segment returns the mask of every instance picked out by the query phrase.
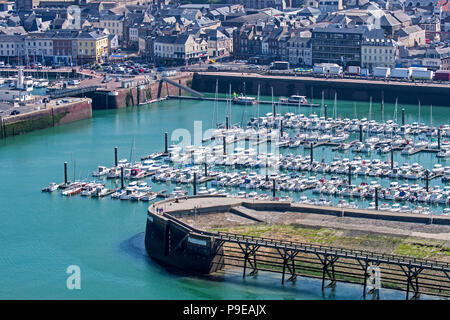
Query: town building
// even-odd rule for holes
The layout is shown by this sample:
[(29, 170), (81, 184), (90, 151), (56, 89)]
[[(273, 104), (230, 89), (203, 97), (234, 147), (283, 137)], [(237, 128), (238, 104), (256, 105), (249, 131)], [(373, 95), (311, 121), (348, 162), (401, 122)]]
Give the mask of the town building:
[(363, 40), (362, 49), (362, 53), (361, 66), (372, 70), (376, 67), (395, 67), (398, 54), (397, 44), (394, 40), (388, 39), (381, 39), (367, 38)]
[(312, 35), (311, 39), (312, 43), (312, 59), (313, 64), (320, 63), (335, 63), (345, 67), (349, 65), (361, 66), (361, 51), (362, 43), (365, 31), (361, 28), (347, 28), (325, 27), (321, 27), (312, 29)]

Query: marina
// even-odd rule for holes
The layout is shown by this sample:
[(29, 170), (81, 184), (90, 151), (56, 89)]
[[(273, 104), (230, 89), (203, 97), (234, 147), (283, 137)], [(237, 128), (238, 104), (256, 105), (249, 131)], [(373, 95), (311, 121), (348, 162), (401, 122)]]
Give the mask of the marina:
[[(141, 232), (146, 210), (151, 203), (176, 192), (192, 195), (194, 191), (193, 182), (180, 183), (158, 180), (156, 173), (141, 179), (124, 179), (124, 188), (133, 182), (145, 182), (158, 197), (150, 201), (112, 200), (111, 195), (121, 189), (120, 171), (115, 178), (91, 176), (101, 165), (107, 169), (115, 167), (114, 146), (118, 147), (118, 162), (124, 158), (130, 163), (144, 163), (143, 157), (167, 167), (167, 173), (180, 168), (198, 173), (196, 191), (198, 195), (225, 189), (226, 193), (252, 199), (256, 192), (261, 198), (272, 199), (272, 187), (256, 189), (212, 185), (215, 180), (204, 182), (204, 167), (200, 156), (196, 156), (198, 163), (171, 163), (169, 155), (165, 156), (164, 133), (168, 132), (168, 148), (178, 140), (171, 133), (178, 128), (186, 128), (192, 132), (193, 121), (202, 120), (204, 130), (217, 127), (211, 120), (215, 101), (180, 100), (169, 99), (146, 106), (116, 110), (94, 110), (93, 118), (1, 140), (2, 155), (0, 162), (5, 171), (5, 178), (11, 184), (0, 186), (1, 191), (5, 196), (10, 188), (30, 195), (25, 202), (13, 193), (4, 210), (2, 240), (6, 245), (6, 255), (14, 250), (26, 259), (2, 264), (2, 269), (11, 272), (21, 266), (31, 268), (47, 280), (37, 289), (24, 288), (15, 284), (28, 282), (26, 275), (13, 279), (5, 279), (5, 285), (14, 288), (15, 297), (27, 297), (47, 287), (40, 297), (69, 297), (72, 293), (58, 287), (58, 271), (75, 259), (87, 276), (93, 283), (81, 293), (83, 297), (125, 298), (131, 294), (135, 297), (171, 298), (174, 287), (181, 286), (177, 296), (184, 298), (197, 298), (200, 291), (205, 297), (228, 298), (244, 298), (248, 290), (255, 291), (253, 285), (265, 286), (264, 293), (254, 293), (260, 298), (294, 298), (305, 297), (322, 299), (321, 281), (301, 277), (302, 285), (287, 291), (280, 286), (280, 278), (267, 275), (261, 269), (257, 283), (247, 277), (252, 286), (241, 284), (242, 272), (237, 275), (226, 271), (220, 283), (195, 277), (188, 281), (164, 272), (156, 263), (148, 263), (146, 254), (136, 253), (133, 242), (126, 241)], [(374, 198), (363, 199), (315, 193), (313, 188), (298, 192), (282, 191), (282, 179), (276, 185), (276, 197), (297, 202), (308, 200), (338, 205), (342, 199), (367, 209)], [(81, 196), (81, 190), (72, 196), (61, 196), (62, 188), (51, 192), (40, 192), (52, 181), (64, 184), (63, 164), (68, 162), (67, 177), (68, 182), (96, 183), (114, 193), (101, 197)], [(336, 145), (322, 145), (313, 148), (313, 161), (330, 165), (338, 155), (341, 162), (347, 157), (351, 163), (358, 156), (364, 161), (377, 157), (389, 169), (390, 153), (361, 153), (332, 150)], [(436, 157), (435, 153), (421, 152), (408, 156), (395, 151), (394, 161), (400, 169), (406, 161), (411, 166), (415, 163), (431, 171), (436, 163), (446, 167), (446, 158)], [(260, 168), (208, 164), (209, 180), (217, 172), (227, 179), (235, 173), (238, 181), (243, 179), (242, 171), (250, 173), (256, 170), (256, 178), (265, 180), (266, 167), (263, 160)], [(314, 176), (325, 181), (341, 180), (343, 189), (347, 187), (347, 175), (343, 173), (317, 173), (313, 171), (284, 168), (279, 168), (279, 175), (296, 173), (298, 181)], [(352, 174), (352, 184), (359, 187), (363, 181), (377, 180), (381, 188), (388, 188), (392, 182), (415, 184), (424, 189), (426, 181), (422, 178), (412, 181), (403, 178), (375, 177)], [(236, 145), (226, 144), (226, 155), (230, 157), (239, 146), (243, 151), (253, 149), (262, 155), (271, 153), (271, 143), (253, 146), (257, 141), (241, 139)], [(324, 289), (328, 298), (361, 298), (361, 287), (339, 282), (336, 292)], [(292, 148), (280, 148), (280, 160), (288, 161), (290, 152), (299, 164), (308, 159), (312, 149), (302, 144)], [(418, 202), (410, 206), (411, 211), (429, 207), (430, 214), (404, 212), (410, 216), (419, 215), (426, 220), (441, 214), (447, 205), (429, 202)], [(433, 126), (442, 126), (449, 122), (445, 108), (433, 106)], [(353, 102), (338, 100), (338, 115), (354, 118)], [(231, 109), (230, 127), (237, 128), (236, 123), (242, 120), (245, 106), (235, 105)], [(380, 293), (382, 298), (404, 299), (404, 293), (383, 288)], [(407, 111), (405, 115), (407, 124), (417, 120), (416, 106), (403, 106)], [(226, 103), (218, 101), (217, 118), (225, 124), (227, 112)], [(357, 104), (358, 119), (368, 115), (369, 104)], [(132, 281), (123, 281), (115, 275), (123, 269), (129, 270)], [(253, 105), (243, 121), (245, 127), (252, 116), (257, 117), (257, 105)], [(441, 176), (430, 180), (430, 191), (435, 186), (446, 187)], [(260, 105), (260, 116), (273, 111), (271, 103)], [(350, 134), (343, 144), (359, 140), (359, 132), (344, 132)], [(46, 253), (42, 261), (46, 268), (33, 264), (37, 253)], [(427, 110), (422, 106), (421, 120), (430, 125)], [(121, 289), (109, 291), (111, 277), (118, 280), (114, 286)], [(216, 148), (223, 154), (223, 142), (218, 136)], [(395, 201), (379, 199), (379, 209), (385, 201), (391, 208)], [(290, 106), (280, 106), (276, 113), (285, 113)], [(392, 114), (395, 106), (386, 104), (384, 109)], [(381, 122), (381, 116), (372, 111), (372, 119)], [(284, 129), (293, 138), (296, 134), (294, 128)], [(302, 107), (301, 114), (309, 115), (310, 107)], [(110, 265), (106, 271), (96, 271), (104, 265)], [(30, 232), (36, 234), (38, 239), (29, 239)], [(30, 205), (36, 208), (32, 215), (28, 209)], [(33, 163), (33, 168), (24, 164), (24, 160)], [(207, 147), (215, 140), (208, 140), (203, 147)], [(312, 108), (313, 112), (320, 113), (320, 108)], [(135, 147), (130, 157), (130, 144)], [(269, 177), (274, 170), (268, 166)], [(326, 100), (328, 107), (335, 101)], [(185, 150), (180, 148), (179, 155), (183, 155)], [(194, 145), (192, 140), (186, 145)]]
[[(221, 195), (260, 199), (275, 199), (342, 207), (364, 208), (390, 211), (448, 215), (450, 211), (450, 186), (445, 185), (450, 179), (450, 167), (438, 163), (429, 168), (416, 162), (399, 163), (393, 160), (395, 152), (408, 157), (425, 151), (445, 159), (445, 153), (450, 152), (450, 144), (446, 139), (450, 134), (450, 125), (435, 126), (417, 122), (408, 125), (405, 120), (405, 109), (402, 108), (401, 124), (398, 118), (398, 101), (394, 107), (394, 120), (378, 121), (372, 119), (372, 100), (369, 105), (369, 118), (337, 118), (337, 96), (333, 103), (333, 118), (326, 117), (326, 106), (323, 102), (319, 112), (325, 116), (320, 116), (314, 111), (307, 116), (299, 112), (278, 113), (272, 103), (272, 113), (267, 113), (263, 116), (251, 117), (245, 124), (244, 113), (239, 123), (232, 124), (232, 101), (230, 92), (226, 105), (225, 121), (210, 129), (208, 137), (201, 140), (209, 146), (200, 145), (168, 146), (168, 133), (164, 135), (164, 150), (141, 157), (141, 162), (129, 162), (125, 159), (118, 160), (115, 147), (115, 165), (111, 167), (101, 165), (92, 176), (121, 180), (121, 188), (110, 196), (115, 199), (152, 201), (156, 199), (156, 194), (140, 190), (135, 184), (126, 186), (123, 181), (150, 178), (153, 182), (179, 186), (184, 185), (183, 193), (166, 193), (164, 197), (185, 196), (192, 187), (193, 195), (197, 195), (197, 184), (206, 184), (198, 190), (199, 194)], [(330, 160), (314, 158), (314, 148), (330, 148), (336, 155)], [(248, 101), (259, 115), (259, 97)], [(217, 94), (214, 101), (213, 122), (217, 119), (217, 106), (219, 102)], [(381, 161), (377, 155), (390, 153), (390, 160)], [(338, 152), (350, 152), (354, 154), (352, 158), (341, 156)], [(307, 197), (312, 194), (317, 199), (312, 200)], [(439, 178), (439, 184), (432, 183)], [(131, 155), (134, 151), (134, 138)]]

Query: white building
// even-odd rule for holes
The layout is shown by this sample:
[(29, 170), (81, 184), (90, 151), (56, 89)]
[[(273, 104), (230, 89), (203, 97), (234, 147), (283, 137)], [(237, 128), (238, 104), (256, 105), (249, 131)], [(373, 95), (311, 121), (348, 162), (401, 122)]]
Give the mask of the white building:
[(30, 35), (26, 37), (26, 55), (32, 59), (36, 61), (43, 61), (47, 57), (53, 57), (53, 43), (52, 39), (45, 37), (41, 35)]
[(361, 66), (366, 68), (373, 69), (376, 67), (394, 67), (396, 60), (398, 56), (398, 47), (397, 43), (393, 40), (389, 39), (372, 39), (366, 38), (363, 42), (362, 47), (361, 62)]
[(26, 55), (25, 41), (25, 36), (19, 35), (0, 35), (0, 57), (3, 61), (7, 61), (12, 62), (16, 58), (19, 62), (22, 57)]
[(343, 9), (343, 7), (342, 0), (319, 0), (318, 3), (318, 9), (323, 13), (337, 12), (338, 11)]
[(109, 32), (110, 34), (114, 34), (118, 36), (119, 41), (123, 41), (123, 35), (124, 30), (123, 25), (124, 18), (123, 15), (106, 14), (100, 16), (99, 25), (97, 25), (101, 28), (106, 28)]
[(18, 69), (18, 77), (15, 84), (15, 88), (5, 87), (0, 88), (0, 101), (17, 102), (26, 102), (32, 100), (33, 98), (32, 92), (33, 88), (33, 80), (30, 78), (25, 78), (24, 76), (23, 69)]
[(156, 38), (154, 44), (154, 58), (156, 63), (171, 65), (183, 65), (200, 61), (204, 61), (208, 59), (208, 42), (203, 39), (197, 39), (192, 35), (183, 35), (181, 36), (161, 36)]
[(287, 45), (288, 53), (288, 57), (289, 61), (292, 66), (312, 66), (312, 57), (311, 36), (311, 32), (305, 31), (294, 36), (289, 40)]

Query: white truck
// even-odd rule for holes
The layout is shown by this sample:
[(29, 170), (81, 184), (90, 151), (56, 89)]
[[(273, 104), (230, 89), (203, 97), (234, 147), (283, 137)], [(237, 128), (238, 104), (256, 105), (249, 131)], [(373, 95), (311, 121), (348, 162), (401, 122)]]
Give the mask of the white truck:
[(388, 78), (390, 75), (390, 71), (392, 70), (388, 67), (376, 67), (373, 72), (373, 76), (375, 77), (384, 78)]
[(314, 65), (313, 70), (314, 73), (317, 74), (334, 74), (334, 75), (338, 74), (342, 74), (343, 71), (341, 66), (340, 66), (336, 64), (324, 63), (320, 63), (322, 64), (318, 64)]
[(411, 77), (412, 79), (419, 80), (432, 80), (434, 75), (434, 72), (425, 68), (412, 68)]
[(346, 73), (350, 75), (360, 75), (361, 71), (361, 68), (358, 66), (348, 66), (347, 69)]
[(178, 73), (177, 72), (176, 70), (167, 70), (165, 71), (164, 71), (160, 74), (164, 77), (169, 77), (174, 76)]
[(390, 78), (403, 79), (409, 79), (411, 76), (411, 72), (413, 71), (409, 68), (395, 68), (391, 70)]

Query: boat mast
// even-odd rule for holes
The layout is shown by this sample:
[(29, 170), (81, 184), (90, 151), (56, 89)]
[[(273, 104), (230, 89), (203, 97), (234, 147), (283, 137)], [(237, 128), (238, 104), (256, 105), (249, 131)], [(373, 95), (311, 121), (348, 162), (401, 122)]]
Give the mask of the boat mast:
[(418, 122), (420, 126), (421, 117), (421, 113), (420, 115), (421, 111), (421, 103), (419, 99), (418, 104)]
[(334, 101), (333, 114), (334, 119), (336, 120), (337, 116), (337, 91), (335, 91)]
[(258, 88), (257, 103), (257, 127), (259, 131), (259, 108), (260, 108), (259, 104), (260, 100), (259, 102), (260, 98), (260, 84), (258, 84)]
[[(216, 79), (216, 83), (215, 98), (213, 111), (212, 122), (211, 128), (215, 128), (217, 126), (217, 122), (218, 104), (218, 79)], [(216, 112), (217, 109), (217, 114)], [(215, 126), (214, 124), (215, 121)]]
[(135, 137), (133, 136), (131, 148), (130, 153), (130, 163), (133, 163), (134, 149), (134, 147)]
[(231, 88), (231, 82), (229, 85), (229, 103), (228, 107), (227, 114), (229, 117), (229, 128), (231, 128), (232, 121), (231, 116), (231, 105), (232, 101)]
[(276, 116), (276, 112), (274, 102), (273, 87), (272, 85), (271, 89), (272, 105), (273, 115), (274, 120)]
[(321, 107), (320, 112), (320, 116), (322, 116), (324, 107), (324, 90), (322, 90), (322, 91), (321, 95), (322, 93)]
[(430, 125), (431, 127), (433, 123), (432, 116), (432, 105), (430, 105)]
[(394, 121), (397, 122), (398, 120), (398, 98), (396, 98), (394, 113)]

